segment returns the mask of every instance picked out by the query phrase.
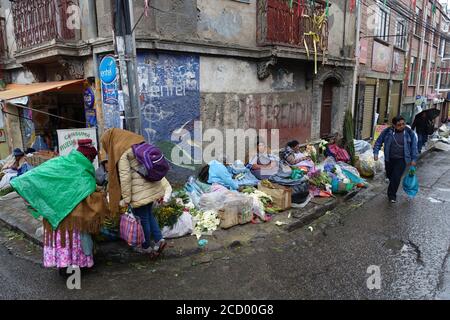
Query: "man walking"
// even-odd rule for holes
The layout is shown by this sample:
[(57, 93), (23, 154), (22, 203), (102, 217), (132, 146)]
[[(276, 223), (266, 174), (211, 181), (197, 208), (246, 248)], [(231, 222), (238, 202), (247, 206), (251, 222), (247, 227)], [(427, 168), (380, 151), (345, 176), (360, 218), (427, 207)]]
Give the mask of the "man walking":
[(392, 121), (393, 126), (385, 129), (378, 138), (374, 146), (374, 160), (378, 161), (378, 153), (384, 143), (385, 165), (387, 178), (389, 179), (388, 196), (390, 203), (396, 203), (396, 196), (401, 179), (407, 165), (415, 167), (418, 153), (417, 148), (417, 140), (415, 134), (411, 129), (406, 127), (405, 121), (403, 117), (399, 116), (400, 117), (394, 117)]
[(416, 116), (411, 127), (412, 131), (413, 130), (415, 129), (418, 137), (418, 153), (420, 154), (423, 146), (425, 145), (428, 139), (428, 135), (434, 131), (434, 127), (432, 122), (428, 119), (427, 115), (424, 111)]

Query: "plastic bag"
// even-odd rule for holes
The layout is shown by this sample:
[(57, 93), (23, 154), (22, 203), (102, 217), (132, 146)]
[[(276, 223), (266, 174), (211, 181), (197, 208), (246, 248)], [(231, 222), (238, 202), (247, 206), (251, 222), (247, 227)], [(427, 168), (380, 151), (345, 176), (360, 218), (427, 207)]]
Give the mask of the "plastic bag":
[(354, 144), (355, 154), (362, 154), (368, 151), (372, 151), (372, 147), (370, 143), (364, 140), (354, 140)]
[(378, 161), (374, 160), (373, 152), (370, 150), (359, 156), (359, 163), (358, 168), (361, 175), (361, 176), (366, 177), (370, 177), (374, 176), (377, 172), (380, 172), (384, 170), (384, 153), (380, 151), (378, 155)]
[(191, 214), (187, 213), (188, 212), (183, 212), (183, 213), (179, 218), (176, 224), (171, 227), (167, 227), (167, 226), (163, 228), (162, 233), (163, 237), (167, 239), (176, 238), (184, 236), (193, 232), (194, 228), (193, 222)]
[(349, 171), (345, 169), (342, 169), (343, 172), (348, 178), (351, 182), (357, 185), (362, 185), (360, 184), (366, 185), (367, 183), (365, 180)]
[(301, 183), (291, 187), (292, 189), (292, 203), (304, 203), (307, 198), (309, 194), (309, 184), (306, 180)]
[(227, 192), (220, 191), (216, 191), (216, 192), (207, 193), (202, 195), (201, 196), (199, 200), (198, 205), (200, 209), (205, 211), (209, 210), (213, 210), (217, 211), (223, 208), (225, 200), (226, 200), (227, 196)]
[(213, 183), (217, 183), (222, 185), (232, 190), (236, 190), (238, 189), (238, 185), (236, 183), (233, 179), (232, 175), (224, 165), (216, 160), (214, 160), (209, 163), (209, 174), (208, 183), (213, 184)]
[(416, 168), (414, 167), (410, 167), (410, 169), (407, 175), (406, 174), (403, 180), (403, 189), (407, 195), (411, 198), (414, 198), (417, 194), (419, 190), (419, 186), (418, 179), (416, 173)]
[(358, 177), (360, 177), (360, 174), (358, 170), (354, 167), (344, 162), (339, 162), (337, 163), (341, 170), (346, 170), (354, 175)]

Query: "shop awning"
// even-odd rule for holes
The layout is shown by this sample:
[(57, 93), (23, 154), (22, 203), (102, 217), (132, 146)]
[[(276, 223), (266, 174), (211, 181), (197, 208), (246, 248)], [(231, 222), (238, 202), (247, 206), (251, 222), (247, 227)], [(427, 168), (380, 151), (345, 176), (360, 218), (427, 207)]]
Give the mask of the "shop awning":
[(45, 82), (40, 83), (24, 84), (8, 84), (5, 90), (0, 92), (0, 100), (9, 100), (23, 97), (28, 96), (42, 92), (59, 90), (64, 87), (72, 85), (79, 84), (83, 83), (86, 80), (66, 80), (68, 81)]

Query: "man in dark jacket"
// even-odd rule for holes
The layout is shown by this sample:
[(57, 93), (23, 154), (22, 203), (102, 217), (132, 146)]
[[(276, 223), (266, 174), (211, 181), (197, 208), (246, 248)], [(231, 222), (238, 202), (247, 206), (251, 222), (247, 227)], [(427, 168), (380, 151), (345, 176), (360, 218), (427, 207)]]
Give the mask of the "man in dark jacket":
[(390, 183), (388, 189), (388, 198), (391, 203), (396, 203), (396, 195), (403, 173), (405, 172), (406, 166), (415, 166), (418, 154), (417, 147), (417, 140), (413, 131), (406, 127), (405, 121), (403, 117), (394, 117), (392, 121), (393, 126), (385, 129), (378, 138), (374, 146), (374, 160), (378, 161), (378, 154), (383, 144), (384, 144), (385, 163), (386, 173)]
[(420, 155), (423, 145), (425, 145), (428, 139), (428, 134), (429, 136), (430, 132), (434, 131), (433, 123), (429, 120), (425, 112), (422, 113), (417, 115), (416, 116), (411, 127), (412, 131), (413, 130), (415, 129), (418, 137), (418, 152)]

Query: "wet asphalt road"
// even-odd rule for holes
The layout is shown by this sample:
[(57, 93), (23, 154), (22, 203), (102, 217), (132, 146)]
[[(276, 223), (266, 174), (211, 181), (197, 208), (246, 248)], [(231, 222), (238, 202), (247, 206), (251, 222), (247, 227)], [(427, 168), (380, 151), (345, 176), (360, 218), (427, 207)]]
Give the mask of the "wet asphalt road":
[[(381, 185), (373, 190), (358, 195), (344, 207), (340, 207), (312, 224), (312, 232), (306, 228), (273, 238), (259, 238), (248, 244), (208, 255), (179, 259), (163, 259), (157, 262), (126, 264), (98, 262), (95, 268), (82, 276), (82, 290), (68, 290), (63, 280), (52, 270), (46, 270), (39, 265), (40, 251), (12, 235), (3, 228), (0, 237), (0, 298), (5, 299), (181, 299), (450, 299), (450, 153), (433, 152), (420, 161), (418, 172), (421, 188), (419, 195), (411, 201), (400, 190), (397, 204), (387, 204), (385, 193), (386, 185)], [(368, 266), (378, 266), (381, 275), (380, 289), (368, 290), (367, 280), (371, 275), (367, 272)]]

